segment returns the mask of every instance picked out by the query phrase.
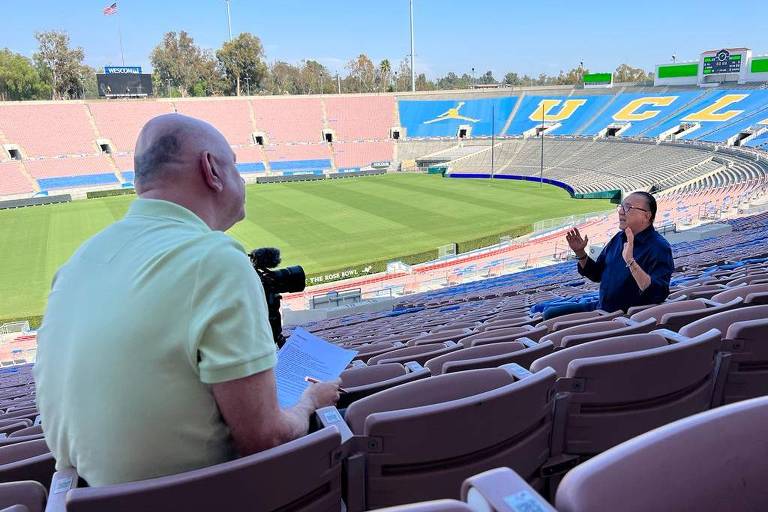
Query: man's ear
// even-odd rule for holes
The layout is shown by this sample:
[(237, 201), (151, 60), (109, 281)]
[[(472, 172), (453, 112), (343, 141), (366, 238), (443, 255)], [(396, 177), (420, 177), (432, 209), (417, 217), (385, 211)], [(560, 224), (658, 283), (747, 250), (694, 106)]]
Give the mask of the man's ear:
[(204, 181), (208, 187), (216, 192), (221, 192), (223, 189), (223, 182), (215, 164), (213, 155), (207, 151), (201, 152), (200, 161), (200, 170)]

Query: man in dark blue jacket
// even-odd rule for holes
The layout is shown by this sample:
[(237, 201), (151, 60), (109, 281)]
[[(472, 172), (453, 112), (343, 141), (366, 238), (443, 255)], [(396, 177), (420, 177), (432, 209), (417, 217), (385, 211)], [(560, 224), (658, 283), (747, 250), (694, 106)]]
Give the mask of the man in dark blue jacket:
[[(669, 285), (674, 266), (670, 244), (652, 227), (657, 211), (656, 200), (652, 195), (644, 192), (635, 192), (626, 197), (618, 208), (620, 230), (609, 242), (596, 260), (592, 260), (585, 251), (589, 237), (583, 237), (575, 227), (566, 234), (568, 244), (578, 258), (578, 270), (581, 275), (600, 284), (599, 301), (594, 307), (608, 311), (625, 310), (633, 306), (663, 303), (669, 294)], [(551, 317), (566, 313), (566, 311), (546, 311), (544, 316)], [(582, 311), (591, 309), (585, 306)]]

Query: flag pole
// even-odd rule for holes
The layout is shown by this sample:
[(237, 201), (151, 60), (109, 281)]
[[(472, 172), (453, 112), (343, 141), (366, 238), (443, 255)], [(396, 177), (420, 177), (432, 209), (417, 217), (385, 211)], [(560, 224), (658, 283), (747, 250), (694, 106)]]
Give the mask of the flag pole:
[(116, 13), (118, 34), (121, 56), (122, 65), (125, 66), (124, 52), (123, 47), (121, 28), (120, 20), (120, 16), (119, 9)]

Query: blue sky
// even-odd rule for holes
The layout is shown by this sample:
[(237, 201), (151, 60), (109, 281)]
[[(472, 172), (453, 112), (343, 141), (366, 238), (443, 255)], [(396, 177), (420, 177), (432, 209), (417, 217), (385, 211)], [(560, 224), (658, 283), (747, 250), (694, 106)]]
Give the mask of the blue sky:
[[(477, 75), (491, 69), (498, 79), (507, 71), (531, 74), (552, 73), (578, 66), (580, 60), (592, 71), (610, 71), (624, 62), (652, 70), (656, 64), (668, 61), (673, 53), (681, 60), (696, 60), (701, 50), (746, 46), (756, 54), (768, 53), (765, 22), (768, 17), (768, 0), (746, 0), (737, 3), (703, 0), (630, 1), (478, 0), (472, 2), (453, 0), (414, 0), (417, 72), (424, 72), (432, 78), (454, 71), (460, 73), (476, 69)], [(31, 56), (36, 46), (34, 31), (61, 29), (68, 31), (74, 44), (85, 48), (87, 63), (95, 67), (121, 63), (116, 24), (122, 27), (126, 65), (140, 65), (149, 70), (149, 53), (167, 31), (187, 30), (201, 47), (216, 49), (227, 37), (226, 9), (224, 0), (118, 0), (119, 15), (105, 18), (101, 10), (114, 0), (3, 0), (4, 22), (0, 37), (0, 46)], [(307, 57), (319, 60), (333, 72), (342, 71), (345, 62), (363, 51), (376, 61), (388, 57), (395, 65), (409, 53), (408, 0), (272, 0), (231, 0), (233, 33), (249, 31), (261, 37), (269, 61), (282, 60), (295, 63)]]

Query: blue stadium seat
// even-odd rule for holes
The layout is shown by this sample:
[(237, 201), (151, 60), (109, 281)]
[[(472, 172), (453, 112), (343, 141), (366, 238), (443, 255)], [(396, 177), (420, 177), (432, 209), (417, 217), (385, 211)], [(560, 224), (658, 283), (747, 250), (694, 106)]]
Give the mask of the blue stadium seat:
[(469, 125), (472, 129), (472, 136), (491, 136), (494, 129), (496, 136), (500, 134), (518, 98), (513, 96), (500, 98), (469, 100), (399, 100), (398, 105), (401, 125), (406, 129), (406, 137), (411, 138), (438, 137), (456, 137), (459, 127), (463, 125)]
[[(282, 171), (305, 170), (328, 169), (332, 168), (330, 159), (311, 159), (309, 160), (297, 160), (275, 161), (270, 162), (270, 166), (273, 171)], [(285, 172), (282, 174), (289, 174)]]
[[(559, 102), (546, 113), (545, 123), (550, 124), (558, 122), (561, 126), (546, 133), (560, 135), (574, 135), (599, 112), (614, 97), (610, 95), (596, 95), (594, 96), (531, 96), (524, 98), (506, 134), (511, 135), (521, 135), (525, 132), (541, 124), (541, 120), (535, 113), (542, 101), (553, 100)], [(562, 113), (567, 108), (573, 108), (572, 113), (562, 120), (551, 120), (548, 116), (556, 116)], [(574, 103), (568, 105), (569, 101)]]
[(41, 190), (47, 190), (101, 185), (118, 184), (119, 182), (114, 173), (105, 173), (103, 174), (84, 175), (63, 177), (39, 179), (37, 180)]

